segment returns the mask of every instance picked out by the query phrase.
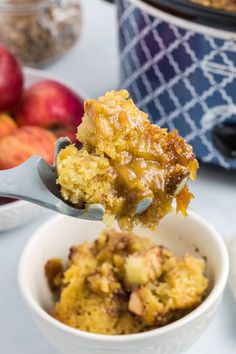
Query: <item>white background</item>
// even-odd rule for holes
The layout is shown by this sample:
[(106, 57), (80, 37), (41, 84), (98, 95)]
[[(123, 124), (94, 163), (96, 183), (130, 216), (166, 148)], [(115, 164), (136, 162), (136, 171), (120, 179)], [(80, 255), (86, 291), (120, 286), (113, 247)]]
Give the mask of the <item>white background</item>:
[[(63, 78), (79, 88), (81, 88), (91, 96), (96, 97), (109, 89), (115, 89), (118, 85), (119, 69), (115, 12), (115, 8), (111, 5), (104, 3), (100, 0), (81, 0), (83, 7), (83, 28), (80, 41), (76, 47), (59, 61), (46, 70)], [(50, 216), (52, 212), (46, 212), (44, 217), (27, 226), (15, 231), (0, 234), (0, 354), (53, 354), (57, 353), (38, 331), (30, 317), (19, 294), (16, 277), (18, 260), (23, 246), (32, 233), (42, 221)], [(236, 234), (236, 173), (231, 171), (225, 171), (212, 167), (201, 166), (198, 181), (192, 186), (196, 199), (192, 202), (191, 207), (215, 225), (226, 240)], [(227, 288), (223, 301), (215, 318), (210, 326), (198, 342), (186, 354), (236, 354), (236, 304)]]

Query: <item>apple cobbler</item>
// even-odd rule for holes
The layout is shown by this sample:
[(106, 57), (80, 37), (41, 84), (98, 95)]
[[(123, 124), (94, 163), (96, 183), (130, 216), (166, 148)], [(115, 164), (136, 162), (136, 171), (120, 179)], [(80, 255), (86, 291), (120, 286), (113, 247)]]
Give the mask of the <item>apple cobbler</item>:
[[(188, 179), (195, 180), (198, 164), (192, 149), (176, 131), (170, 132), (150, 123), (147, 114), (138, 109), (125, 90), (117, 92), (113, 91), (108, 92), (97, 100), (87, 100), (84, 106), (85, 112), (82, 124), (78, 128), (77, 138), (83, 145), (79, 151), (75, 145), (71, 145), (60, 151), (57, 160), (58, 183), (60, 187), (63, 198), (79, 208), (85, 207), (92, 203), (101, 203), (105, 208), (104, 223), (111, 224), (116, 217), (120, 227), (127, 230), (132, 230), (133, 226), (140, 223), (144, 226), (152, 228), (158, 224), (159, 220), (172, 210), (172, 201), (176, 199), (176, 209), (186, 215), (186, 210), (191, 199), (193, 197), (188, 188)], [(150, 207), (141, 215), (137, 215), (136, 210), (138, 203), (147, 197), (151, 197), (153, 201)]]
[(204, 274), (206, 265), (204, 259), (187, 254), (182, 257), (178, 257), (165, 247), (154, 245), (149, 238), (136, 236), (135, 234), (108, 229), (103, 231), (95, 241), (90, 243), (85, 242), (70, 249), (68, 265), (64, 268), (62, 262), (58, 259), (49, 260), (45, 266), (45, 272), (51, 289), (58, 294), (58, 301), (50, 313), (53, 317), (70, 326), (88, 332), (112, 335), (116, 335), (143, 332), (165, 325), (184, 316), (198, 306), (204, 299), (208, 285), (208, 280)]

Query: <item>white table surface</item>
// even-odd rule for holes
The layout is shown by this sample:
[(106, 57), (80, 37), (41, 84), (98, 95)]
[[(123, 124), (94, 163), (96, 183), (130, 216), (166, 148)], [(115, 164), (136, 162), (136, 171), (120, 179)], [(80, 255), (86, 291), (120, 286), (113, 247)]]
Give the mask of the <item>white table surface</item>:
[[(77, 86), (82, 88), (91, 96), (96, 97), (107, 90), (116, 88), (118, 84), (118, 70), (117, 39), (115, 19), (115, 10), (112, 5), (103, 3), (99, 0), (81, 0), (83, 7), (83, 30), (80, 41), (76, 47), (62, 59), (47, 69), (48, 72), (58, 75)], [(17, 230), (0, 234), (0, 354), (56, 354), (57, 352), (44, 338), (35, 326), (28, 313), (20, 296), (17, 284), (17, 269), (19, 257), (22, 249), (34, 230), (53, 213), (47, 212), (38, 220)], [(196, 198), (191, 205), (192, 209), (208, 219), (221, 233), (226, 240), (236, 234), (236, 172), (224, 171), (217, 168), (202, 166), (200, 171), (198, 181), (192, 186)], [(236, 354), (236, 305), (228, 288), (217, 314), (210, 326), (199, 341), (189, 350), (186, 354)]]

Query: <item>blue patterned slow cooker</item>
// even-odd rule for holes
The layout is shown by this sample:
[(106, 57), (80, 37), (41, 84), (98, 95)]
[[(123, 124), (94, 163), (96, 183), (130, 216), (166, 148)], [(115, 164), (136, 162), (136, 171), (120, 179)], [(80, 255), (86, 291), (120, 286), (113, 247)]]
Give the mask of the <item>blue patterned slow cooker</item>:
[(184, 19), (148, 4), (144, 1), (136, 0), (117, 0), (119, 31), (121, 77), (121, 87), (127, 89), (134, 100), (140, 108), (148, 113), (152, 122), (170, 129), (178, 129), (179, 133), (192, 145), (196, 154), (200, 161), (218, 165), (227, 168), (236, 169), (236, 32), (215, 28)]

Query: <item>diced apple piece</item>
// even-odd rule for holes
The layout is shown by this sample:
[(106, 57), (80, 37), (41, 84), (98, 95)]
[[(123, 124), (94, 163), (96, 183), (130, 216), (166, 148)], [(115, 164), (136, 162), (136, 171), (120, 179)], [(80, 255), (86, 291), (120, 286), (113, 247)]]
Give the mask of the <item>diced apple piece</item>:
[(129, 311), (130, 311), (137, 315), (142, 316), (144, 311), (144, 305), (139, 295), (138, 291), (133, 291), (130, 296), (129, 303), (128, 302), (128, 307)]
[(125, 268), (126, 274), (126, 281), (128, 285), (132, 286), (137, 285), (141, 285), (146, 284), (149, 280), (149, 275), (148, 268), (143, 257), (138, 255), (130, 255), (126, 260)]
[(127, 257), (125, 266), (126, 276), (126, 285), (131, 286), (144, 285), (151, 280), (157, 279), (161, 274), (162, 270), (161, 267), (162, 258), (160, 255), (160, 251), (159, 247), (155, 246), (145, 252)]

